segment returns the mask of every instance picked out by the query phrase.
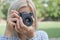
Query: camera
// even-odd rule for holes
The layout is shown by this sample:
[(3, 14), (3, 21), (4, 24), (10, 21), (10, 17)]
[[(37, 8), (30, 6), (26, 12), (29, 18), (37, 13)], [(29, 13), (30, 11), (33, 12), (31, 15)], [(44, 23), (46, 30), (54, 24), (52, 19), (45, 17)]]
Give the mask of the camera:
[(22, 12), (22, 13), (17, 14), (22, 18), (23, 22), (26, 26), (31, 26), (33, 22), (32, 15), (33, 17), (33, 13), (32, 12), (30, 13), (26, 12)]

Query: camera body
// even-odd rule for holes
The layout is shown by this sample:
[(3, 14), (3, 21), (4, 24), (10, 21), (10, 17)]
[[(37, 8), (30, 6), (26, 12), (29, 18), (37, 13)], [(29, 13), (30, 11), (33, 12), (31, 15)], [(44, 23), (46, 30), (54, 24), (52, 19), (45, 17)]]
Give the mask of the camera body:
[(27, 26), (31, 26), (33, 22), (32, 15), (33, 17), (33, 13), (31, 12), (32, 13), (23, 12), (18, 14), (21, 18), (22, 16), (23, 23)]

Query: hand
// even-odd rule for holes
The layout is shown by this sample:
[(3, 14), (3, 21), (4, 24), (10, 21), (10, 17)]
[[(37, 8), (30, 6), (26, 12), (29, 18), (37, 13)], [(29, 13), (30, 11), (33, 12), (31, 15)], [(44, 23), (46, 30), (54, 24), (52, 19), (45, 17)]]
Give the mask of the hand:
[(13, 22), (16, 21), (17, 23), (19, 16), (17, 14), (18, 12), (14, 10), (10, 10), (12, 11), (8, 14), (7, 20), (7, 24), (6, 27), (5, 36), (10, 37), (11, 37), (13, 31), (15, 26), (16, 26), (16, 23)]
[[(34, 25), (35, 21), (35, 20), (32, 16), (33, 22), (34, 23), (30, 26), (29, 27), (25, 25), (24, 24), (21, 17), (20, 16), (19, 22), (15, 28), (18, 33), (20, 33), (25, 34), (28, 38), (32, 38), (34, 35), (35, 27), (35, 23)], [(19, 28), (17, 28), (18, 25)]]

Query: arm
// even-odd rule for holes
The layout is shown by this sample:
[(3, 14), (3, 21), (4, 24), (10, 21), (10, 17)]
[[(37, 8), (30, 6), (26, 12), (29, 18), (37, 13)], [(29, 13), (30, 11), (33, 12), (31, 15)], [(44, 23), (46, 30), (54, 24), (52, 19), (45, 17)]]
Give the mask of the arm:
[(13, 37), (9, 38), (5, 36), (0, 36), (0, 40), (21, 40), (19, 38)]
[(8, 40), (8, 38), (4, 36), (0, 36), (0, 40)]

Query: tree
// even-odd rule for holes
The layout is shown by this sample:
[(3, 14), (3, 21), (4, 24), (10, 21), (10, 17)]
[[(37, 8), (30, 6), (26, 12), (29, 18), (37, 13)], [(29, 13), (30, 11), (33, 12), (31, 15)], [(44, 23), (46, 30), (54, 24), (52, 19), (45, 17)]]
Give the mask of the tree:
[(0, 17), (4, 19), (8, 18), (7, 17), (8, 7), (9, 9), (10, 3), (14, 0), (0, 0)]
[[(60, 0), (33, 0), (35, 3), (37, 11), (37, 16), (38, 18), (43, 17), (47, 18), (45, 17), (50, 18), (53, 20), (57, 20), (60, 19)], [(44, 7), (44, 6), (44, 4), (48, 4), (46, 5), (45, 6), (46, 6), (48, 7)]]

